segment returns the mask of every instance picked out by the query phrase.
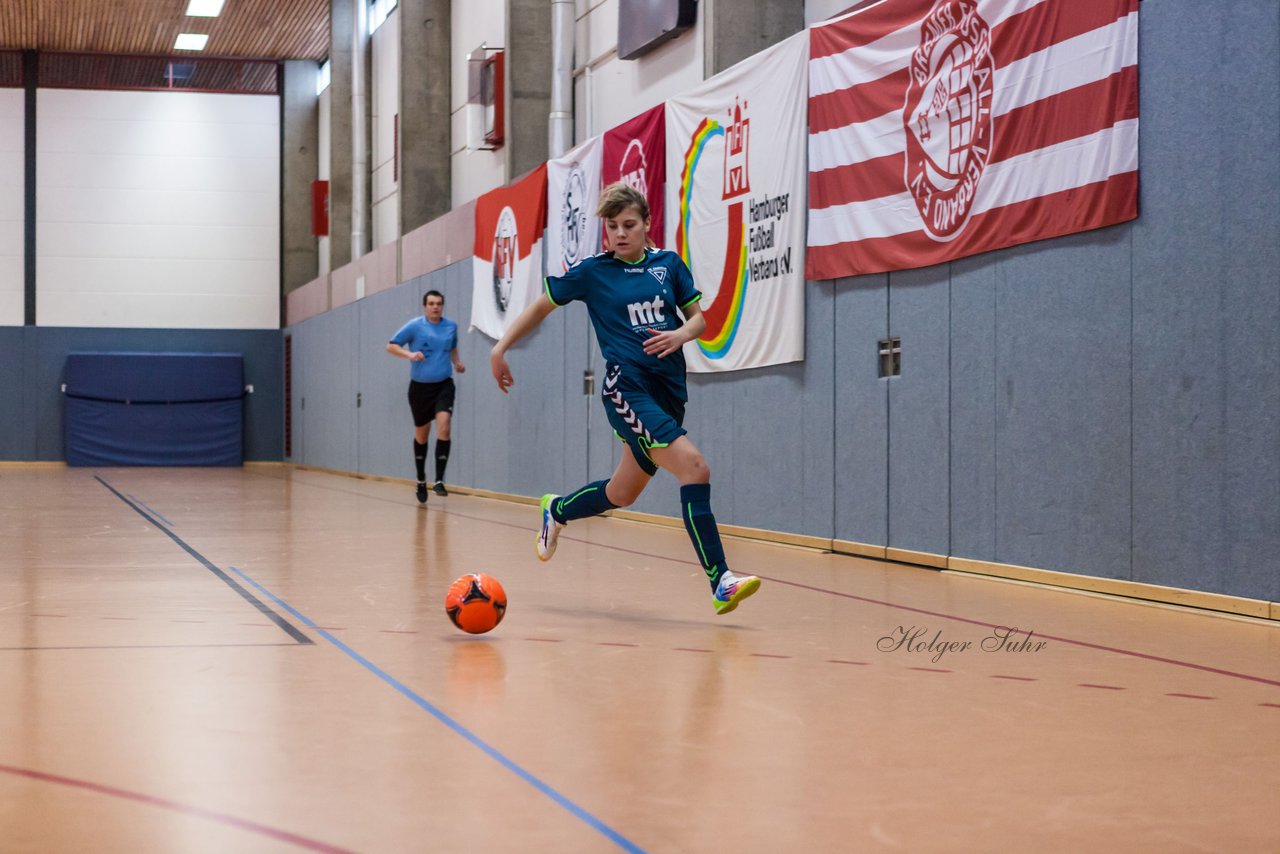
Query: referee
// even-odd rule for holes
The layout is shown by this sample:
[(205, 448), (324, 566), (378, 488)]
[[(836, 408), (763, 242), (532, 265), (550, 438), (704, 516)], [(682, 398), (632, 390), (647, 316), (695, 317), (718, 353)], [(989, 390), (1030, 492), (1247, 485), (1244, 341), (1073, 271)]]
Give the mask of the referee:
[(465, 367), (459, 358), (456, 321), (443, 317), (444, 295), (438, 291), (430, 289), (423, 297), (423, 316), (410, 320), (389, 340), (386, 349), (389, 354), (411, 361), (411, 379), (408, 395), (414, 423), (414, 456), (417, 479), (416, 496), (420, 504), (428, 500), (425, 472), (425, 456), (432, 423), (437, 427), (434, 493), (441, 496), (448, 495), (443, 480), (451, 445), (451, 420), (455, 396), (455, 387), (452, 372), (465, 373)]

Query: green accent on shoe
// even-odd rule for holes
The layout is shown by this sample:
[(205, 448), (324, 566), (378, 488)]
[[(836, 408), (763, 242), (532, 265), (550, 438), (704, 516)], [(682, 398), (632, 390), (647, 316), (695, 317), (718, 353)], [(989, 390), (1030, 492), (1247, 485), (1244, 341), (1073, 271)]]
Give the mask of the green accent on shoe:
[(556, 522), (551, 512), (551, 506), (559, 497), (549, 493), (542, 496), (539, 503), (541, 522), (540, 530), (535, 538), (535, 549), (538, 559), (543, 562), (550, 560), (556, 549), (558, 533), (563, 524)]
[(741, 579), (728, 601), (723, 602), (713, 597), (713, 601), (717, 615), (722, 615), (733, 611), (744, 600), (756, 592), (759, 588), (761, 583), (759, 577), (749, 576)]

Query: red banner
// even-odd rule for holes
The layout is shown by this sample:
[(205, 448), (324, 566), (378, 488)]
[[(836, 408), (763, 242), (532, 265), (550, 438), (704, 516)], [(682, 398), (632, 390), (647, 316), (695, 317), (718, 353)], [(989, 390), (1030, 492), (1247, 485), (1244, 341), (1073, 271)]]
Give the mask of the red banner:
[(604, 187), (617, 181), (622, 181), (644, 192), (649, 203), (651, 218), (650, 237), (657, 243), (662, 243), (664, 232), (664, 198), (666, 163), (665, 150), (665, 105), (661, 104), (603, 134), (603, 160), (602, 179)]
[(810, 30), (809, 242), (806, 278), (825, 279), (930, 265), (1004, 247), (1118, 223), (1137, 216), (1138, 79), (1138, 0), (903, 0), (866, 6)]
[(473, 283), (472, 327), (496, 339), (504, 333), (509, 321), (540, 293), (542, 278), (542, 244), (546, 218), (547, 172), (545, 162), (518, 183), (490, 191), (477, 199), (475, 210), (475, 237), (473, 257)]

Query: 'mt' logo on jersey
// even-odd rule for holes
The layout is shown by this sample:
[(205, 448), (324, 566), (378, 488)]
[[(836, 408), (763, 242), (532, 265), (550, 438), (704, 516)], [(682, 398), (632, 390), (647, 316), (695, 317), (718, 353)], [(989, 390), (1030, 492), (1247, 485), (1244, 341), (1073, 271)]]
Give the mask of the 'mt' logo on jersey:
[(660, 296), (656, 296), (652, 299), (641, 302), (631, 303), (627, 305), (630, 323), (634, 327), (644, 327), (656, 324), (665, 323), (666, 318), (662, 315), (662, 310), (666, 305)]

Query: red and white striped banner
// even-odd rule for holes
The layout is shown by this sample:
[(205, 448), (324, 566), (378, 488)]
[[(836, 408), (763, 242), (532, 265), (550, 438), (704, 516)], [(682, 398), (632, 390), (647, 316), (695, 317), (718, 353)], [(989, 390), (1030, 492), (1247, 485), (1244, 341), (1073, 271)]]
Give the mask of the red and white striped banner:
[(1113, 224), (1137, 217), (1138, 155), (1138, 0), (884, 0), (810, 29), (809, 163), (809, 224), (806, 279), (823, 279), (926, 266), (1008, 246)]

